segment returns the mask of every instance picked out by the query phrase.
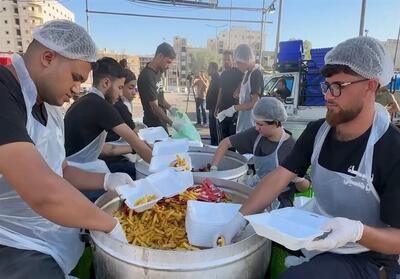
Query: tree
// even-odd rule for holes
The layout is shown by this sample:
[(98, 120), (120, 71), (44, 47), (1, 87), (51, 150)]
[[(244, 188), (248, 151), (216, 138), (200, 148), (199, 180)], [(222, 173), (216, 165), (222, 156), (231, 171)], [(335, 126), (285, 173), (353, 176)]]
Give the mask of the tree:
[(311, 59), (311, 55), (310, 51), (312, 47), (312, 43), (308, 40), (304, 40), (303, 43), (304, 54), (304, 58), (305, 60), (309, 60)]
[(216, 53), (206, 49), (192, 49), (189, 54), (191, 58), (191, 60), (189, 66), (191, 72), (195, 74), (197, 74), (201, 71), (207, 72), (208, 64), (213, 61), (218, 63), (218, 57)]

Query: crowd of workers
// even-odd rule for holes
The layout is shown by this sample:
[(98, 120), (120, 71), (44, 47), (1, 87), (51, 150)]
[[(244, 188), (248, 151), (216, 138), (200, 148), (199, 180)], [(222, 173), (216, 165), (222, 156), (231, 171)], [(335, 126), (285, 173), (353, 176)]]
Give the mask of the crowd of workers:
[[(315, 195), (305, 209), (331, 218), (323, 227), (330, 232), (324, 239), (309, 242), (304, 251), (304, 261), (288, 269), (280, 278), (393, 278), (399, 269), (398, 258), (400, 251), (400, 152), (400, 132), (390, 122), (389, 112), (399, 108), (393, 99), (386, 108), (374, 102), (378, 90), (388, 84), (393, 74), (393, 65), (387, 51), (378, 40), (368, 37), (356, 37), (340, 43), (326, 55), (322, 74), (327, 80), (320, 85), (327, 104), (326, 118), (310, 123), (297, 142), (284, 127), (287, 116), (282, 100), (289, 96), (284, 83), (280, 85), (280, 98), (262, 97), (263, 77), (249, 45), (240, 45), (232, 52), (223, 53), (223, 72), (219, 76), (217, 63), (209, 63), (208, 76), (200, 72), (193, 83), (196, 89), (197, 123), (204, 125), (207, 121), (204, 106), (205, 100), (212, 145), (218, 145), (210, 171), (218, 171), (218, 165), (228, 149), (254, 154), (255, 173), (245, 182), (254, 189), (237, 214), (221, 232), (227, 244), (248, 225), (243, 216), (260, 212), (269, 206), (277, 208), (293, 205), (294, 192), (308, 189), (311, 180)], [(77, 263), (84, 247), (79, 238), (79, 228), (103, 232), (124, 243), (128, 243), (122, 228), (117, 220), (90, 202), (106, 191), (113, 191), (118, 185), (131, 184), (135, 178), (134, 163), (120, 155), (135, 153), (149, 163), (152, 155), (151, 147), (139, 138), (133, 121), (131, 103), (137, 78), (125, 65), (107, 57), (97, 59), (97, 50), (94, 42), (82, 27), (69, 21), (55, 20), (42, 25), (33, 32), (33, 40), (23, 55), (13, 54), (11, 65), (0, 66), (0, 128), (0, 274), (7, 274), (7, 278), (65, 278)], [(144, 112), (143, 123), (149, 127), (163, 126), (167, 131), (169, 126), (178, 131), (182, 126), (169, 117), (177, 112), (157, 87), (161, 77), (175, 58), (174, 49), (166, 42), (157, 47), (155, 55), (138, 76), (137, 85)], [(93, 71), (93, 86), (88, 93), (77, 99), (63, 116), (59, 107), (80, 92), (80, 86)], [(125, 145), (116, 145), (111, 142), (122, 139)]]

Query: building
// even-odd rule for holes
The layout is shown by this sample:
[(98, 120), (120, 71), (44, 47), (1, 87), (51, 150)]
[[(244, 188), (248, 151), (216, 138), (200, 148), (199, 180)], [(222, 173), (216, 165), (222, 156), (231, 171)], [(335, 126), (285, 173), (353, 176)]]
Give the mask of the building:
[(64, 19), (74, 21), (74, 15), (72, 12), (56, 1), (43, 0), (39, 1), (12, 0), (0, 0), (0, 51), (4, 53), (7, 52), (25, 52), (32, 39), (32, 29), (37, 26), (41, 25), (46, 22), (55, 19)]
[(120, 60), (125, 59), (127, 60), (128, 64), (128, 68), (138, 77), (139, 74), (141, 70), (141, 61), (139, 56), (135, 55), (131, 55), (123, 53), (119, 53), (114, 51), (110, 51), (105, 48), (99, 50), (98, 55), (100, 57), (110, 57), (114, 59), (119, 62)]
[(150, 63), (153, 58), (153, 56), (140, 56), (139, 59), (140, 67), (140, 71), (141, 71), (145, 68), (148, 63)]
[(187, 43), (187, 39), (178, 36), (174, 36), (173, 47), (176, 54), (176, 58), (171, 66), (171, 69), (167, 73), (167, 81), (169, 89), (173, 91), (175, 90), (179, 92), (186, 87), (187, 77), (190, 71), (188, 66)]
[[(395, 56), (396, 46), (397, 45), (397, 52), (395, 65), (395, 69), (396, 71), (400, 71), (400, 42), (396, 42), (398, 41), (395, 39), (387, 39), (384, 43), (383, 41), (384, 46), (388, 49), (390, 53), (392, 58), (394, 59)], [(398, 45), (396, 44), (398, 43)]]
[[(220, 54), (225, 50), (234, 50), (238, 45), (243, 44), (247, 44), (251, 46), (257, 58), (260, 53), (260, 49), (261, 35), (260, 31), (251, 30), (244, 27), (233, 27), (228, 30), (219, 31), (217, 39), (208, 39), (207, 47), (211, 50), (217, 46)], [(265, 42), (265, 33), (263, 33), (262, 38), (263, 42)], [(264, 51), (265, 46), (265, 43), (261, 44)]]

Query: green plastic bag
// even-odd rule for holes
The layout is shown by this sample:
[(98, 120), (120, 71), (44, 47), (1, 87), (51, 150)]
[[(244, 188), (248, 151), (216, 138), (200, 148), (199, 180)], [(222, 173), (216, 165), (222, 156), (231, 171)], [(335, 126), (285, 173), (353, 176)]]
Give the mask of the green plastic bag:
[(174, 128), (172, 134), (172, 138), (177, 139), (181, 138), (185, 138), (192, 141), (201, 141), (201, 138), (199, 133), (196, 129), (187, 115), (188, 114), (178, 111), (175, 113), (170, 115), (171, 120), (176, 123), (180, 123), (182, 124), (182, 128), (178, 131), (177, 132)]

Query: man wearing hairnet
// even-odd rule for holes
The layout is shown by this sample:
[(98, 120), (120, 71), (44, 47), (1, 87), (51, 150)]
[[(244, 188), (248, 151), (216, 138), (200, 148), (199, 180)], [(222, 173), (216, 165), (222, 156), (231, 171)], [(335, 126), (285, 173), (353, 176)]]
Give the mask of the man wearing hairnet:
[(86, 80), (92, 68), (91, 62), (96, 61), (96, 48), (94, 42), (82, 27), (69, 21), (58, 20), (48, 22), (33, 31), (33, 40), (23, 56), (15, 54), (12, 59), (12, 65), (0, 67), (0, 104), (2, 113), (0, 115), (0, 245), (0, 273), (3, 278), (65, 278), (77, 263), (85, 247), (79, 239), (79, 228), (83, 228), (105, 232), (122, 242), (127, 242), (121, 226), (118, 221), (95, 206), (81, 194), (78, 190), (112, 189), (122, 182), (129, 182), (125, 174), (96, 174), (84, 172), (65, 164), (64, 135), (63, 121), (58, 107), (70, 99), (72, 95), (79, 92), (81, 83)]
[(236, 127), (236, 132), (241, 132), (253, 126), (251, 120), (251, 111), (258, 100), (261, 96), (264, 88), (263, 81), (263, 77), (258, 65), (255, 64), (255, 57), (251, 48), (246, 44), (241, 44), (235, 49), (234, 58), (238, 69), (245, 74), (241, 83), (239, 94), (239, 104), (230, 107), (218, 113), (217, 117), (220, 123), (227, 117), (232, 117), (238, 111), (238, 115)]
[[(283, 103), (274, 97), (266, 97), (259, 100), (255, 105), (252, 118), (255, 122), (255, 126), (224, 139), (218, 146), (211, 164), (211, 171), (218, 171), (218, 166), (224, 155), (229, 148), (233, 147), (241, 154), (253, 154), (254, 156), (256, 173), (247, 179), (246, 184), (253, 188), (258, 183), (260, 179), (276, 168), (288, 155), (294, 147), (295, 141), (289, 132), (284, 129), (282, 125), (288, 118)], [(277, 201), (274, 205), (274, 208), (281, 207), (293, 206), (295, 187), (302, 191), (308, 190), (309, 181), (303, 178), (296, 178), (289, 183), (279, 196)]]
[(400, 152), (400, 133), (389, 121), (388, 113), (384, 107), (375, 103), (375, 95), (379, 87), (387, 85), (393, 74), (393, 64), (389, 54), (378, 40), (368, 37), (358, 37), (344, 41), (327, 53), (321, 73), (327, 80), (320, 85), (325, 96), (327, 111), (326, 118), (310, 123), (298, 140), (292, 152), (281, 165), (261, 180), (230, 224), (226, 229), (226, 234), (236, 234), (245, 224), (242, 214), (246, 215), (261, 212), (274, 200), (294, 177), (303, 175), (311, 165), (311, 175), (315, 196), (305, 209), (330, 218), (323, 226), (323, 230), (329, 233), (325, 238), (308, 242), (304, 248), (309, 260), (288, 269), (280, 278), (379, 278), (386, 272), (392, 272), (398, 268), (397, 260), (400, 253)]

